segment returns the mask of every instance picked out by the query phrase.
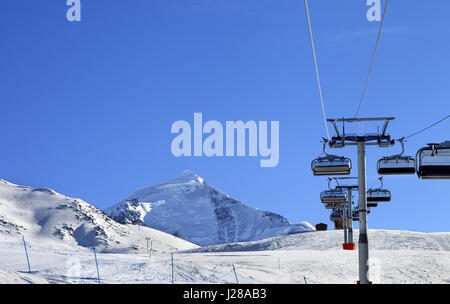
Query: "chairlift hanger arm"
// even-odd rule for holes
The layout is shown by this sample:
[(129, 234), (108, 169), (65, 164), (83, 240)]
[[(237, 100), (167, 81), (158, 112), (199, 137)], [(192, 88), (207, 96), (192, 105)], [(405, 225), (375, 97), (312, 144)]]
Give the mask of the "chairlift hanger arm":
[(391, 120), (386, 120), (384, 125), (382, 135), (380, 136), (385, 136), (386, 131), (389, 123), (390, 121)]
[(335, 130), (338, 137), (341, 137), (339, 130), (339, 129), (336, 124), (337, 120), (327, 120), (331, 122)]
[(380, 189), (383, 189), (383, 185), (384, 187), (383, 182), (383, 177), (379, 177), (379, 182), (380, 180), (381, 185)]

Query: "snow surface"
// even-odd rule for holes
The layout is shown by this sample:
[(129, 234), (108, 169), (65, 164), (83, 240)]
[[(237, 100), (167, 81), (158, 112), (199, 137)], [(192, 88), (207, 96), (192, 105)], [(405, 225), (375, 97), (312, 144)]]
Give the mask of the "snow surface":
[(47, 280), (39, 276), (35, 276), (35, 275), (22, 272), (18, 272), (10, 271), (0, 270), (0, 283), (5, 284), (48, 284)]
[(187, 170), (179, 176), (158, 185), (140, 189), (121, 202), (105, 210), (110, 217), (121, 223), (130, 223), (136, 221), (145, 225), (174, 235), (199, 245), (207, 245), (223, 243), (258, 240), (278, 235), (283, 235), (316, 230), (308, 223), (290, 224), (287, 219), (277, 214), (252, 208), (209, 185), (202, 178)]
[[(340, 248), (343, 237), (342, 231), (323, 231), (281, 236), (255, 242), (211, 246), (190, 252), (174, 252), (174, 283), (235, 283), (232, 265), (236, 268), (239, 283), (287, 283), (304, 284), (305, 277), (308, 284), (325, 283), (354, 284), (358, 277), (358, 251), (344, 251)], [(435, 233), (429, 234), (404, 231), (369, 230), (370, 254), (370, 278), (375, 284), (384, 283), (390, 284), (397, 283), (450, 283), (450, 233)], [(86, 250), (51, 249), (34, 243), (29, 249), (30, 262), (33, 275), (28, 281), (24, 278), (24, 282), (37, 283), (41, 280), (51, 283), (80, 283), (97, 284), (97, 275), (93, 253)], [(134, 253), (98, 253), (98, 259), (101, 282), (114, 284), (123, 283), (171, 283), (171, 261), (169, 253), (158, 252), (149, 257), (143, 248)], [(0, 282), (5, 283), (20, 277), (24, 277), (27, 267), (24, 250), (21, 242), (18, 238), (15, 242), (0, 242)], [(224, 245), (232, 247), (221, 249)]]

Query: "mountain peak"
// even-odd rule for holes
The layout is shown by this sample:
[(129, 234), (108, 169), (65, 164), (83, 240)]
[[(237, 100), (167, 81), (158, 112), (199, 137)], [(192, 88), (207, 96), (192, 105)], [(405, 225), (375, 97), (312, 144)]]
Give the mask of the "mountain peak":
[(176, 180), (177, 181), (196, 181), (202, 183), (204, 182), (204, 179), (199, 176), (193, 172), (189, 170), (185, 169), (180, 175), (170, 180), (172, 181)]
[(143, 225), (177, 236), (195, 244), (204, 245), (255, 240), (282, 234), (295, 233), (314, 230), (310, 226), (290, 224), (287, 219), (280, 215), (267, 211), (263, 211), (250, 207), (226, 194), (205, 182), (202, 178), (191, 171), (185, 170), (178, 176), (160, 184), (137, 190), (132, 195), (115, 205), (106, 209), (105, 213), (120, 223), (131, 223), (136, 221)]
[(187, 169), (183, 171), (179, 176), (180, 177), (195, 178), (199, 178), (199, 176), (193, 172)]

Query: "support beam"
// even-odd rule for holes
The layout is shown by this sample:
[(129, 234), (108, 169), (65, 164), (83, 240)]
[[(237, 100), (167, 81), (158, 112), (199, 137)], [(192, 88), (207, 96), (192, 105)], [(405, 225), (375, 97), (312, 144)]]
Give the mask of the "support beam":
[(369, 248), (367, 230), (367, 212), (366, 181), (366, 160), (365, 141), (358, 141), (358, 173), (359, 195), (359, 239), (358, 243), (359, 259), (359, 279), (360, 284), (369, 284)]
[(344, 244), (347, 244), (348, 242), (348, 232), (347, 221), (348, 223), (347, 217), (348, 219), (347, 210), (347, 203), (344, 203), (342, 219), (343, 221), (344, 239)]
[(352, 188), (348, 188), (348, 209), (347, 213), (348, 217), (348, 243), (354, 243), (353, 236), (353, 209), (352, 192)]

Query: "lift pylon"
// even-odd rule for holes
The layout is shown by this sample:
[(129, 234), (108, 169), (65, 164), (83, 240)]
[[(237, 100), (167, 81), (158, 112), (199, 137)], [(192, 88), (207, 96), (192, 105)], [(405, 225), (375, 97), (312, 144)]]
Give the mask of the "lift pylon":
[(344, 216), (346, 223), (347, 233), (346, 231), (347, 235), (344, 239), (343, 248), (345, 250), (355, 250), (355, 245), (353, 235), (353, 203), (352, 196), (353, 190), (358, 189), (358, 185), (354, 185), (350, 186), (338, 186), (338, 188), (345, 189), (347, 192), (347, 198), (346, 211)]
[[(330, 148), (343, 148), (346, 146), (357, 146), (358, 156), (358, 165), (359, 213), (359, 239), (358, 243), (359, 267), (359, 280), (360, 284), (369, 284), (369, 249), (367, 231), (367, 215), (368, 209), (367, 205), (366, 166), (366, 146), (390, 147), (394, 145), (395, 141), (386, 133), (389, 122), (395, 119), (394, 117), (383, 117), (379, 118), (354, 118), (328, 119), (327, 121), (332, 123), (337, 135), (332, 138), (329, 143)], [(384, 122), (381, 133), (367, 133), (363, 135), (359, 134), (345, 134), (345, 123), (362, 123), (365, 122)], [(342, 133), (338, 126), (339, 121), (343, 123)]]

